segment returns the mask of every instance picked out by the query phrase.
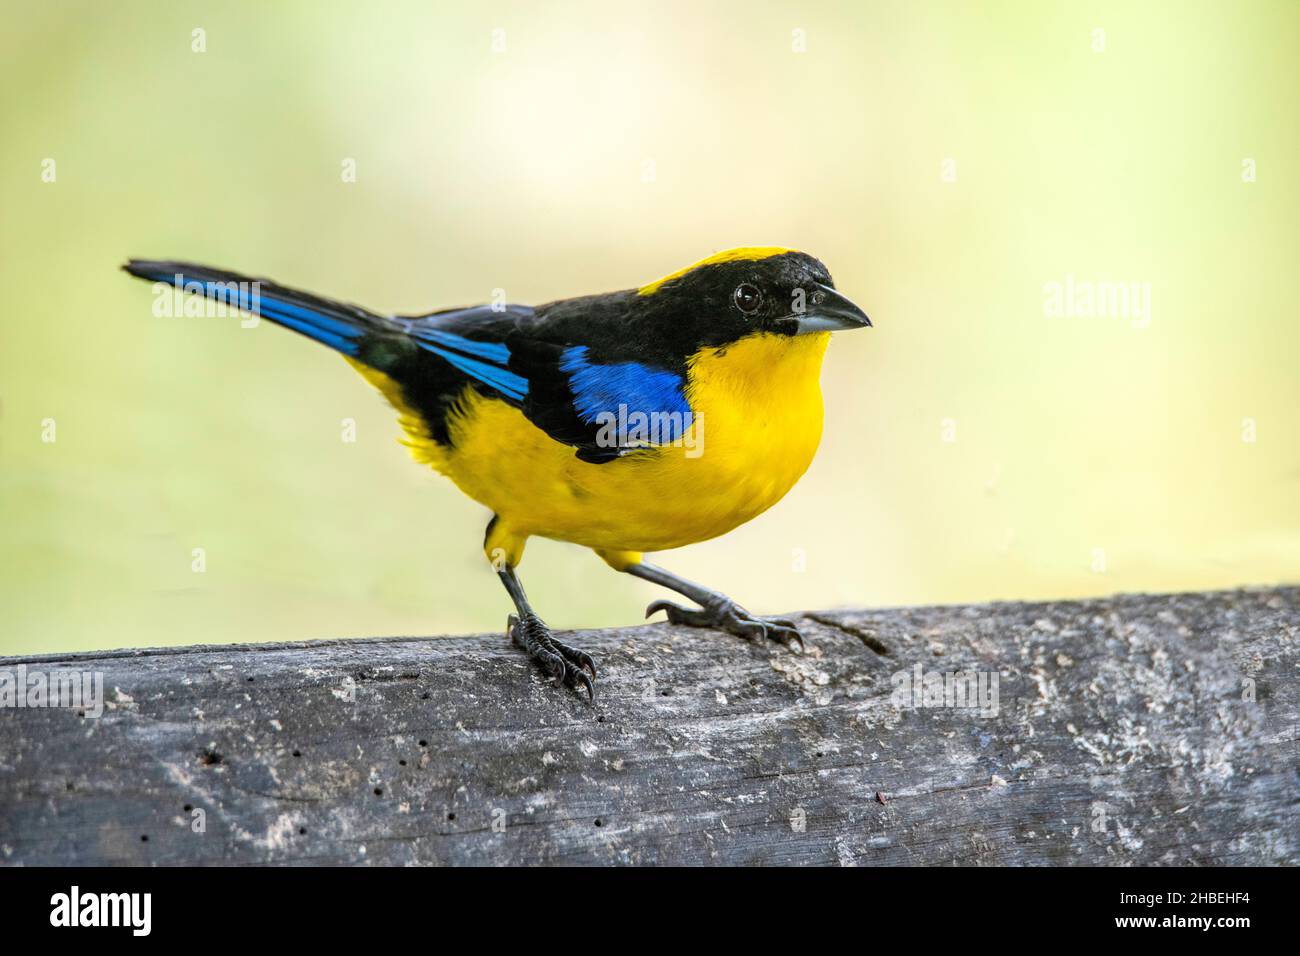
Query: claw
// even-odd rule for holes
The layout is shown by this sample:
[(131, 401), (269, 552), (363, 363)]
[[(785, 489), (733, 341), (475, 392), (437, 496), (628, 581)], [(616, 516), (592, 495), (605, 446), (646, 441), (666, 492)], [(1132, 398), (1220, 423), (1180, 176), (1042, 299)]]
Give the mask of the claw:
[(678, 610), (683, 610), (670, 601), (660, 599), (653, 602), (646, 607), (645, 617), (648, 618), (660, 610), (667, 612), (670, 607)]
[(792, 653), (796, 653), (802, 655), (807, 653), (807, 648), (802, 636), (796, 632), (781, 641)]
[(556, 687), (564, 686), (566, 676), (566, 668), (564, 659), (547, 648), (542, 647), (535, 650), (534, 655), (542, 664), (547, 673), (551, 676)]
[(711, 627), (724, 630), (748, 640), (764, 639), (777, 641), (794, 653), (806, 653), (806, 646), (795, 622), (786, 618), (772, 618), (768, 619), (757, 617), (730, 601), (725, 599), (718, 603), (711, 602), (699, 609), (686, 608), (663, 599), (652, 602), (646, 609), (647, 618), (662, 609), (671, 624), (698, 627)]
[(593, 658), (584, 652), (555, 640), (544, 623), (533, 615), (522, 621), (512, 613), (507, 620), (508, 636), (535, 660), (546, 675), (552, 678), (556, 687), (567, 686), (576, 688), (579, 683), (586, 688), (590, 702), (594, 703), (595, 695), (594, 680), (596, 676), (596, 666)]
[(556, 640), (552, 639), (550, 643), (551, 648), (560, 654), (571, 664), (589, 671), (593, 680), (597, 676), (595, 663), (593, 658), (585, 652)]
[(773, 619), (773, 639), (778, 640), (794, 652), (794, 644), (798, 643), (798, 653), (806, 653), (806, 647), (802, 635), (793, 624), (782, 619)]
[(583, 670), (575, 669), (574, 670), (575, 679), (581, 682), (585, 687), (589, 695), (589, 703), (594, 704), (595, 696), (595, 687), (592, 678)]
[(647, 608), (647, 617), (659, 610), (663, 610), (669, 622), (675, 625), (682, 625), (696, 627), (711, 627), (719, 623), (716, 615), (704, 610), (689, 609), (665, 600), (655, 602)]

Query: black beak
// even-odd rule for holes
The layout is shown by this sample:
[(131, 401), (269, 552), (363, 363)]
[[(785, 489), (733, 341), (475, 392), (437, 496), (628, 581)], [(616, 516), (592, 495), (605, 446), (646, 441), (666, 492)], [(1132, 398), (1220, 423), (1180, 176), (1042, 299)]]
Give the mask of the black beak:
[(798, 334), (854, 329), (873, 326), (870, 320), (863, 311), (847, 298), (834, 289), (817, 283), (808, 295), (805, 312), (791, 316), (797, 321)]

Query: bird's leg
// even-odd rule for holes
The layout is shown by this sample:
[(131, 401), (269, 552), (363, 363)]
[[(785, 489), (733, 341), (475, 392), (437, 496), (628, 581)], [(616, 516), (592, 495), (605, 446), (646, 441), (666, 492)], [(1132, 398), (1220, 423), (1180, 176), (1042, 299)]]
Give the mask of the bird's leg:
[(536, 615), (528, 601), (523, 588), (512, 566), (505, 566), (497, 571), (519, 614), (508, 616), (508, 634), (514, 642), (533, 658), (548, 675), (554, 678), (557, 686), (561, 684), (576, 688), (580, 684), (585, 687), (593, 703), (595, 695), (594, 682), (596, 667), (591, 656), (556, 639), (546, 624)]
[(699, 604), (699, 609), (686, 608), (665, 600), (658, 600), (649, 605), (646, 612), (647, 617), (660, 610), (665, 611), (670, 622), (677, 625), (718, 628), (747, 639), (772, 639), (784, 644), (793, 650), (796, 643), (801, 651), (804, 647), (802, 637), (794, 622), (784, 618), (764, 618), (752, 614), (725, 595), (679, 577), (661, 568), (642, 561), (623, 568), (627, 573), (670, 589)]

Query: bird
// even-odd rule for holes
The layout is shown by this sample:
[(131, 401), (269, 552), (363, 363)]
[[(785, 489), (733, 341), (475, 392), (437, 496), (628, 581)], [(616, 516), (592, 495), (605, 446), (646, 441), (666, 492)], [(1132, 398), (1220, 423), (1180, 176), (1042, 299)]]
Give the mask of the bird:
[(673, 625), (716, 629), (756, 642), (775, 641), (798, 653), (805, 648), (795, 621), (755, 615), (727, 596), (647, 562), (644, 555), (713, 539), (754, 518), (785, 496), (812, 462), (823, 431), (822, 363), (832, 332), (871, 327), (867, 314), (837, 289), (824, 263), (810, 255), (787, 247), (746, 247), (722, 251), (639, 287), (528, 306), (501, 301), (414, 315), (386, 314), (238, 273), (182, 261), (130, 259), (122, 269), (154, 284), (155, 296), (192, 294), (288, 328), (341, 354), (393, 406), (412, 458), (449, 478), (463, 493), (492, 511), (482, 548), (513, 603), (505, 634), (550, 678), (595, 700), (596, 663), (589, 653), (559, 640), (530, 603), (518, 572), (528, 538), (538, 536), (588, 547), (613, 569), (672, 590), (696, 606), (657, 599), (646, 610), (646, 618), (662, 610)]

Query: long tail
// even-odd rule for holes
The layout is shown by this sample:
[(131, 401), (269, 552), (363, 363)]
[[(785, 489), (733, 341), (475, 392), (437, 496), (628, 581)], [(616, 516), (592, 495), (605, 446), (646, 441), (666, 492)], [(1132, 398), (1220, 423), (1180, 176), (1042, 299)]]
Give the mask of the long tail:
[(281, 286), (276, 283), (192, 263), (133, 259), (123, 266), (124, 271), (141, 279), (175, 286), (187, 292), (192, 292), (261, 317), (293, 330), (349, 356), (357, 356), (366, 334), (383, 330), (389, 324), (385, 318), (360, 307)]

